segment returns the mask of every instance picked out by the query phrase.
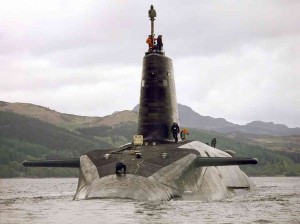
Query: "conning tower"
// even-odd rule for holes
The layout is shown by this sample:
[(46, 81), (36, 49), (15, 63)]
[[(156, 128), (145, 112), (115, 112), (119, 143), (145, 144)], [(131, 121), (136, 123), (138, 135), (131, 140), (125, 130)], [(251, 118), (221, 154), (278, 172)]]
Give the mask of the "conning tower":
[[(149, 51), (145, 53), (143, 60), (142, 78), (141, 82), (140, 99), (139, 109), (138, 130), (138, 134), (144, 136), (144, 140), (153, 141), (159, 141), (173, 139), (170, 129), (174, 121), (178, 123), (178, 112), (176, 94), (174, 77), (173, 64), (171, 59), (165, 56), (164, 50), (159, 50), (155, 48), (149, 48)], [(154, 22), (156, 13), (152, 5), (148, 13), (151, 21), (151, 34), (152, 40), (154, 43)]]

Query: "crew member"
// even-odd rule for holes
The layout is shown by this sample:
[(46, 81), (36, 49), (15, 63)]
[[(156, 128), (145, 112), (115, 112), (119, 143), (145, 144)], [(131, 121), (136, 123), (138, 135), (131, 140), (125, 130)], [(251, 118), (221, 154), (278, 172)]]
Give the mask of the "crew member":
[(151, 51), (152, 50), (154, 45), (152, 36), (150, 35), (149, 35), (146, 41), (146, 42), (148, 45), (149, 46), (149, 50), (147, 51)]
[(175, 140), (175, 143), (179, 142), (178, 141), (178, 134), (180, 131), (178, 124), (174, 121), (172, 127), (171, 126), (171, 131)]
[(121, 174), (122, 168), (123, 170), (124, 175), (126, 172), (126, 165), (125, 164), (121, 162), (117, 162), (116, 165), (116, 174)]
[(159, 35), (157, 39), (157, 48), (159, 52), (162, 50), (163, 43), (162, 40), (162, 35)]
[(211, 142), (211, 147), (215, 147), (214, 148), (216, 147), (216, 142), (217, 144), (216, 138), (213, 138)]
[(182, 140), (186, 140), (187, 139), (187, 135), (189, 135), (189, 130), (185, 128), (181, 130), (180, 135)]

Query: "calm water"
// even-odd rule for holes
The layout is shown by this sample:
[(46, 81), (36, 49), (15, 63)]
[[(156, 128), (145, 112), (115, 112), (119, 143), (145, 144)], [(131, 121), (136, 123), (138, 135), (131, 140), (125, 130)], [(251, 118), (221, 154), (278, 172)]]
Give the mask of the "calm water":
[(58, 179), (54, 178), (42, 179), (0, 179), (0, 223), (36, 223), (40, 224), (51, 223), (71, 223), (75, 224), (84, 223), (178, 223), (286, 223), (300, 223), (300, 178), (280, 177), (262, 177), (258, 178), (252, 178), (258, 188), (236, 196), (236, 197), (216, 202), (182, 201), (154, 202), (140, 202), (128, 200), (93, 200), (73, 201), (72, 198), (75, 192), (77, 185), (77, 179)]

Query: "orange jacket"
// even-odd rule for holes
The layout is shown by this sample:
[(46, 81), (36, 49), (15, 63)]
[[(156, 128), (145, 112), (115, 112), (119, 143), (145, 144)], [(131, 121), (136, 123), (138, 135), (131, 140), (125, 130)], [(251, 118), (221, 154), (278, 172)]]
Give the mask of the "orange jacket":
[(146, 41), (146, 42), (149, 46), (149, 48), (152, 48), (153, 46), (153, 41), (151, 37), (148, 37)]
[(182, 132), (186, 134), (189, 134), (189, 130), (184, 128), (183, 130), (182, 128)]

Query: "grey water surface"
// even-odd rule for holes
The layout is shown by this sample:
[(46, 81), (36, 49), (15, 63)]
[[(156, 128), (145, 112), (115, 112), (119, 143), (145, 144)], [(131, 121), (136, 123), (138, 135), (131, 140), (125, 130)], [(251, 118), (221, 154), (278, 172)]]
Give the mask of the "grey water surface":
[(251, 178), (258, 187), (252, 191), (238, 192), (237, 196), (219, 201), (209, 202), (176, 200), (160, 202), (142, 202), (129, 200), (113, 199), (101, 199), (74, 201), (72, 200), (77, 187), (77, 178), (71, 178), (21, 179), (0, 179), (0, 223), (6, 224), (11, 223), (36, 223), (40, 224), (53, 223), (70, 223), (74, 224), (85, 223), (168, 223), (263, 223), (300, 223), (300, 177), (257, 177)]

